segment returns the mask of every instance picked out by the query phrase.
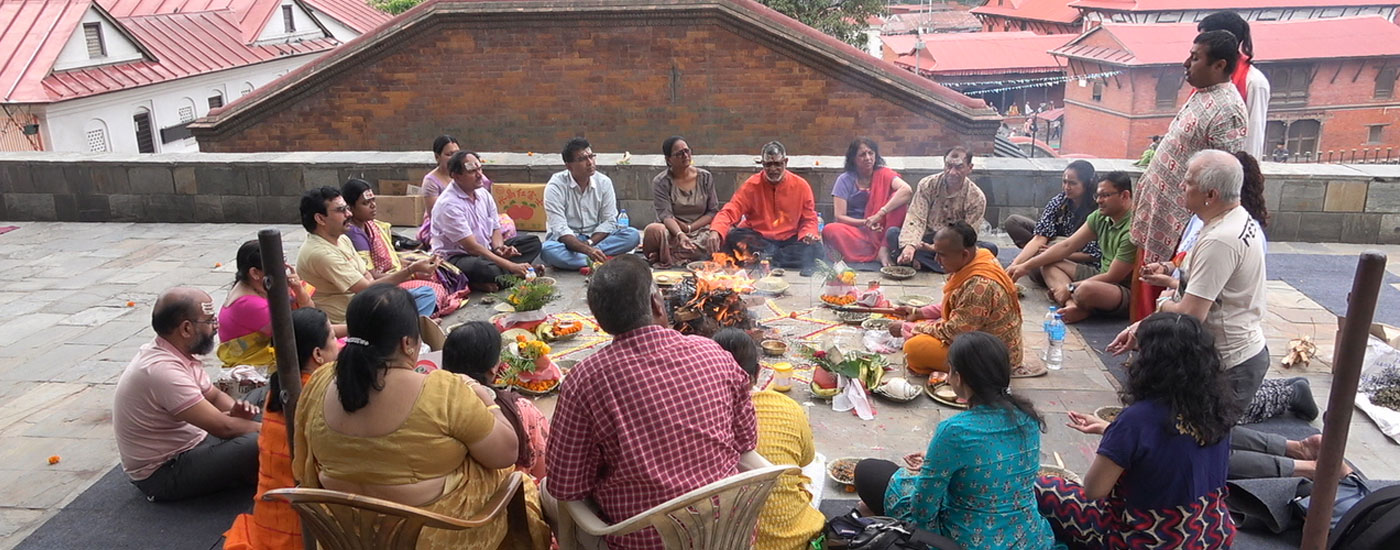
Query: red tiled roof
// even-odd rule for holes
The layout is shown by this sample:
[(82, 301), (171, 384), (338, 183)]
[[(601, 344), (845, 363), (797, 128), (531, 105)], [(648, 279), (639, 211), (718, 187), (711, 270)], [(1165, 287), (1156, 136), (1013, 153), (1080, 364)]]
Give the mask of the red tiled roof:
[[(1027, 31), (1011, 32), (991, 32), (948, 35), (924, 35), (926, 49), (917, 56), (919, 68), (922, 72), (937, 74), (974, 74), (1056, 72), (1063, 70), (1048, 51), (1061, 46), (1073, 39), (1074, 35), (1041, 35)], [(913, 47), (911, 42), (906, 51), (896, 59), (895, 64), (905, 67), (914, 67), (916, 56), (912, 54)]]
[[(1257, 62), (1315, 59), (1400, 56), (1400, 27), (1379, 16), (1272, 22), (1251, 22), (1251, 32)], [(1131, 24), (1105, 23), (1052, 52), (1058, 56), (1092, 60), (1114, 65), (1135, 66), (1178, 64), (1184, 60), (1196, 35), (1196, 24)], [(1085, 40), (1098, 33), (1107, 33), (1119, 47), (1087, 45)], [(1367, 37), (1359, 41), (1355, 37)]]
[(1393, 6), (1398, 4), (1395, 0), (1071, 0), (1068, 5), (1073, 8), (1112, 11), (1145, 12), (1166, 11), (1239, 9), (1285, 8), (1326, 7)]
[(980, 30), (982, 24), (975, 16), (964, 10), (942, 10), (929, 12), (909, 13), (890, 16), (881, 28), (882, 33), (889, 34), (912, 33), (921, 27), (927, 32), (967, 32)]
[(1070, 0), (1007, 0), (999, 6), (1000, 0), (987, 0), (986, 4), (972, 9), (971, 13), (978, 15), (986, 15), (1017, 19), (1063, 23), (1073, 23), (1079, 20), (1080, 12), (1068, 5)]
[(285, 56), (305, 54), (329, 49), (340, 43), (332, 38), (259, 46), (250, 46), (242, 42), (237, 24), (228, 12), (217, 11), (143, 16), (125, 18), (121, 21), (139, 41), (147, 46), (158, 61), (143, 61), (56, 72), (43, 79), (42, 86), (47, 101), (58, 101), (134, 87), (277, 59)]
[(393, 18), (393, 15), (381, 11), (370, 6), (366, 0), (301, 0), (317, 10), (328, 15), (359, 33), (363, 34), (383, 24)]
[[(98, 0), (0, 0), (0, 52), (9, 51), (8, 56), (0, 53), (0, 102), (47, 103), (146, 85), (280, 58), (330, 49), (339, 43), (333, 38), (260, 46), (251, 45), (280, 4), (278, 0)], [(53, 67), (66, 41), (79, 27), (82, 16), (92, 6), (115, 21), (115, 30), (137, 43), (145, 55), (137, 61), (53, 73)], [(359, 0), (300, 0), (358, 31), (370, 30), (391, 18)]]

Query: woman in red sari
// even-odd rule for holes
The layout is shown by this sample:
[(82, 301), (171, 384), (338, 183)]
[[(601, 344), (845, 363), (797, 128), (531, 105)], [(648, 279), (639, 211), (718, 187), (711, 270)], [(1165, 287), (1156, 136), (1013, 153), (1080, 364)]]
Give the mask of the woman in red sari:
[(825, 225), (821, 235), (827, 247), (846, 261), (861, 263), (879, 261), (882, 266), (894, 265), (886, 242), (885, 233), (888, 229), (901, 227), (914, 189), (895, 172), (886, 166), (875, 142), (867, 138), (856, 138), (848, 148), (845, 161), (845, 173), (838, 177), (832, 192), (835, 220)]

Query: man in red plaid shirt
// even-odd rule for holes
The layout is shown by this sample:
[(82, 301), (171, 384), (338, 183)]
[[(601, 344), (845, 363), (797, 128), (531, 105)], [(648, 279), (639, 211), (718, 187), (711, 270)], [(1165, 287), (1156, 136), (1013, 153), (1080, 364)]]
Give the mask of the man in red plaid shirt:
[[(592, 275), (586, 298), (601, 328), (614, 336), (614, 341), (578, 364), (565, 379), (553, 417), (546, 457), (548, 495), (563, 502), (590, 499), (598, 504), (604, 520), (614, 523), (626, 520), (672, 498), (737, 473), (741, 455), (756, 448), (756, 424), (747, 375), (721, 347), (707, 338), (683, 335), (667, 326), (663, 301), (644, 259), (626, 254), (607, 262)], [(612, 550), (649, 550), (663, 548), (658, 534), (650, 528), (632, 535), (608, 538), (607, 545)]]

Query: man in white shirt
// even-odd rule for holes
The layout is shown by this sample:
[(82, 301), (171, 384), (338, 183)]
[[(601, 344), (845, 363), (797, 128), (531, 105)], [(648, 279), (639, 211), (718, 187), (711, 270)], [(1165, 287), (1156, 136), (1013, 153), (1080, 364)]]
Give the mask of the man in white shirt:
[(621, 226), (617, 223), (618, 211), (615, 192), (610, 178), (597, 172), (594, 154), (588, 141), (582, 138), (573, 138), (565, 146), (561, 153), (567, 169), (554, 174), (547, 184), (544, 200), (546, 215), (547, 235), (541, 251), (541, 260), (559, 269), (578, 270), (585, 267), (591, 262), (601, 263), (611, 256), (631, 252), (640, 244), (640, 232), (629, 226)]

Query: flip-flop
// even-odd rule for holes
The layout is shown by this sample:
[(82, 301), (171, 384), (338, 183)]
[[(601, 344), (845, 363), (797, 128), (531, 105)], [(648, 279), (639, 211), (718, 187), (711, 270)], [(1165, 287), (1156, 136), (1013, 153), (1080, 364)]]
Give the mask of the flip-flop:
[(1037, 370), (1034, 371), (1029, 367), (1023, 365), (1021, 366), (1017, 366), (1012, 368), (1011, 378), (1032, 378), (1048, 375), (1048, 369), (1042, 366)]

